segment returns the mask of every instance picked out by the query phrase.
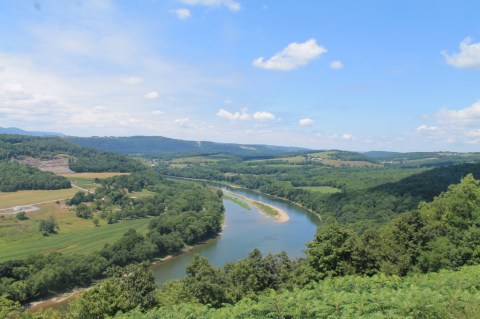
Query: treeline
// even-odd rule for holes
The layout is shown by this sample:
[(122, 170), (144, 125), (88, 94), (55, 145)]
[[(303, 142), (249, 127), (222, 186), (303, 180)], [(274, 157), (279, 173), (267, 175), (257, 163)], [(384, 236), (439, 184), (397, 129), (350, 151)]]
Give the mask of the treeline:
[(6, 160), (28, 156), (45, 160), (51, 159), (56, 155), (61, 154), (65, 154), (71, 157), (69, 163), (70, 169), (77, 172), (129, 172), (141, 170), (145, 168), (143, 164), (138, 161), (121, 155), (99, 151), (73, 144), (64, 138), (56, 137), (42, 137), (15, 135), (0, 134), (0, 160)]
[[(158, 216), (151, 219), (148, 232), (144, 235), (131, 229), (120, 239), (112, 243), (107, 243), (100, 251), (87, 255), (77, 255), (67, 256), (57, 253), (44, 256), (33, 256), (24, 260), (9, 261), (0, 264), (0, 295), (5, 294), (13, 301), (17, 301), (22, 303), (47, 296), (81, 286), (88, 286), (95, 280), (104, 277), (106, 269), (113, 266), (125, 266), (131, 264), (150, 260), (154, 258), (177, 253), (186, 245), (192, 245), (217, 235), (220, 231), (223, 214), (222, 194), (202, 185), (169, 181), (158, 181), (150, 187), (154, 193), (151, 198), (137, 199), (129, 199), (126, 205), (135, 204), (129, 208), (133, 210), (141, 206), (147, 205), (146, 216)], [(112, 180), (122, 181), (124, 178), (119, 177)], [(110, 186), (113, 190), (115, 184), (109, 181)]]
[[(421, 201), (428, 201), (447, 189), (450, 184), (458, 183), (460, 179), (470, 173), (476, 177), (480, 177), (480, 164), (475, 163), (467, 164), (460, 164), (428, 170), (422, 169), (376, 168), (347, 168), (331, 169), (323, 167), (302, 166), (292, 167), (277, 167), (273, 165), (265, 165), (251, 166), (251, 163), (237, 163), (224, 161), (207, 165), (198, 165), (187, 168), (172, 168), (164, 165), (158, 167), (158, 171), (166, 175), (224, 181), (296, 202), (318, 213), (325, 222), (338, 222), (342, 224), (354, 226), (358, 230), (363, 230), (372, 226), (379, 226), (389, 221), (402, 213), (415, 209)], [(306, 186), (327, 186), (339, 188), (343, 192), (332, 194), (324, 194), (310, 191), (302, 188)]]
[(480, 285), (478, 278), (480, 274), (480, 266), (463, 267), (460, 271), (442, 271), (438, 273), (403, 278), (378, 275), (371, 277), (350, 276), (329, 279), (316, 283), (311, 283), (308, 287), (291, 291), (272, 291), (254, 298), (244, 298), (240, 302), (217, 309), (204, 305), (191, 302), (154, 308), (146, 313), (136, 310), (124, 314), (120, 313), (113, 318), (118, 319), (167, 318), (175, 319), (194, 318), (200, 319), (247, 318), (291, 318), (306, 319), (329, 318), (384, 318), (401, 319), (405, 318), (444, 319), (456, 318), (477, 319), (480, 313), (479, 294)]
[(26, 165), (11, 161), (0, 161), (0, 192), (14, 192), (20, 190), (50, 190), (71, 188), (71, 182), (65, 177), (56, 175), (52, 173), (43, 171), (28, 165)]
[(68, 137), (69, 140), (76, 144), (104, 151), (113, 152), (121, 154), (139, 155), (158, 155), (174, 153), (182, 154), (185, 153), (217, 153), (247, 155), (270, 155), (290, 152), (299, 150), (302, 148), (261, 145), (247, 145), (223, 143), (219, 143), (204, 141), (189, 141), (169, 138), (158, 136), (132, 136), (130, 137), (90, 137), (86, 138), (78, 137)]

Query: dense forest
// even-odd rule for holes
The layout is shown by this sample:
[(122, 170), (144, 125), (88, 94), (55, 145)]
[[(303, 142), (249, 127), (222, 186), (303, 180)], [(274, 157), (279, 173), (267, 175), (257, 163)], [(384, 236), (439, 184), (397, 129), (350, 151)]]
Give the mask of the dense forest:
[(296, 147), (287, 147), (264, 145), (248, 145), (225, 143), (219, 143), (204, 141), (189, 141), (169, 138), (158, 136), (134, 136), (130, 137), (90, 137), (86, 138), (76, 137), (68, 137), (67, 139), (72, 142), (79, 145), (104, 151), (128, 155), (157, 155), (173, 153), (221, 153), (245, 155), (269, 155), (280, 154), (302, 150), (307, 150)]
[(67, 178), (53, 174), (53, 173), (43, 171), (28, 165), (24, 165), (14, 162), (4, 161), (0, 161), (0, 192), (13, 192), (19, 190), (49, 190), (71, 188), (71, 183)]
[[(307, 165), (277, 164), (266, 161), (240, 161), (226, 160), (195, 164), (179, 167), (166, 162), (158, 165), (157, 170), (165, 175), (218, 181), (233, 184), (296, 202), (320, 215), (324, 222), (331, 221), (353, 226), (360, 230), (376, 225), (382, 225), (402, 213), (412, 210), (422, 201), (428, 201), (448, 188), (450, 184), (458, 183), (460, 179), (470, 173), (480, 178), (480, 163), (460, 164), (430, 169), (421, 168), (377, 167), (344, 167), (334, 169), (316, 164)], [(323, 186), (334, 187), (342, 192), (332, 193), (315, 192), (311, 189)]]

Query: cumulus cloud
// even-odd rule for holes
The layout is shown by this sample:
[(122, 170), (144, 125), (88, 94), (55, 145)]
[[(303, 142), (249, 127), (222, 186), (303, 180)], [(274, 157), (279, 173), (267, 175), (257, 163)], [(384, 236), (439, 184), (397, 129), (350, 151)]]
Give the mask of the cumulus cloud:
[(416, 128), (417, 133), (418, 132), (427, 131), (434, 131), (438, 129), (438, 127), (434, 126), (430, 126), (423, 124)]
[(261, 112), (256, 112), (253, 114), (253, 118), (256, 120), (260, 121), (264, 121), (275, 120), (276, 118), (276, 116), (272, 113), (263, 111)]
[(144, 97), (147, 99), (155, 99), (159, 97), (159, 96), (158, 92), (154, 91), (147, 93)]
[(246, 120), (250, 119), (250, 115), (248, 114), (246, 110), (242, 110), (241, 112), (237, 112), (233, 113), (227, 111), (223, 109), (221, 109), (217, 112), (217, 116), (230, 120)]
[(143, 78), (139, 76), (131, 76), (129, 77), (125, 77), (121, 78), (121, 82), (126, 83), (124, 84), (134, 85), (139, 84), (143, 82)]
[(450, 126), (463, 127), (467, 126), (480, 125), (480, 100), (471, 106), (463, 109), (456, 110), (452, 110), (445, 108), (438, 111), (434, 116), (435, 120), (442, 124)]
[(241, 8), (241, 4), (239, 2), (232, 0), (177, 0), (185, 4), (195, 6), (193, 5), (197, 5), (204, 6), (213, 8), (220, 7), (225, 7), (234, 12), (238, 12)]
[(236, 120), (240, 120), (244, 121), (254, 119), (252, 120), (259, 121), (266, 121), (275, 120), (276, 116), (272, 113), (264, 111), (258, 112), (256, 112), (252, 114), (248, 113), (247, 109), (244, 109), (240, 112), (231, 112), (227, 111), (222, 108), (218, 111), (216, 115), (222, 118), (234, 121)]
[(441, 52), (445, 59), (446, 63), (455, 67), (460, 68), (467, 68), (480, 69), (480, 43), (472, 43), (473, 41), (470, 37), (466, 37), (460, 44), (460, 53), (449, 54), (445, 51)]
[(299, 125), (302, 126), (309, 126), (313, 125), (314, 121), (313, 120), (308, 118), (303, 118), (305, 119), (300, 119), (298, 122)]
[(432, 143), (440, 145), (444, 143), (460, 145), (480, 145), (480, 117), (480, 101), (479, 101), (470, 106), (462, 109), (453, 110), (453, 109), (443, 108), (427, 118), (434, 122), (433, 125), (422, 124), (409, 134), (414, 134), (416, 139), (425, 139)]
[(335, 70), (339, 70), (343, 68), (344, 66), (342, 62), (338, 60), (337, 60), (330, 62), (330, 68)]
[(354, 135), (347, 133), (344, 134), (340, 137), (346, 140), (350, 140), (354, 137), (352, 136)]
[(174, 121), (174, 123), (175, 125), (183, 127), (189, 122), (189, 118), (179, 118)]
[(179, 19), (183, 20), (187, 19), (191, 17), (191, 13), (189, 9), (184, 8), (180, 8), (182, 9), (170, 10), (170, 12), (176, 15)]
[(267, 60), (263, 57), (259, 57), (253, 61), (253, 65), (260, 68), (282, 71), (288, 71), (296, 69), (301, 66), (308, 64), (312, 60), (327, 52), (325, 48), (317, 44), (315, 39), (311, 39), (302, 43), (293, 42), (281, 51), (275, 54), (274, 56)]

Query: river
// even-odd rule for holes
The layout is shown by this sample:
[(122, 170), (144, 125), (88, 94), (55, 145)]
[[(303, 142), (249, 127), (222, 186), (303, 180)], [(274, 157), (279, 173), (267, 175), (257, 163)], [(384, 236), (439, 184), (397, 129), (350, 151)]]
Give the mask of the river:
[(289, 215), (290, 220), (282, 223), (276, 221), (272, 218), (259, 213), (257, 208), (252, 206), (250, 211), (231, 201), (224, 199), (225, 213), (225, 225), (221, 235), (193, 248), (191, 252), (180, 255), (152, 267), (157, 284), (161, 284), (168, 280), (182, 278), (185, 274), (185, 267), (191, 260), (195, 252), (208, 258), (211, 263), (217, 266), (222, 266), (226, 263), (238, 260), (247, 257), (249, 252), (257, 248), (264, 254), (285, 251), (292, 259), (304, 256), (305, 244), (313, 239), (318, 223), (318, 218), (306, 210), (286, 201), (249, 191), (229, 188), (229, 191), (248, 198), (275, 206), (285, 211)]
[[(227, 188), (230, 192), (244, 197), (275, 206), (285, 211), (291, 218), (286, 222), (277, 222), (273, 217), (269, 217), (259, 213), (257, 208), (252, 207), (250, 211), (227, 199), (223, 200), (225, 208), (225, 223), (223, 231), (219, 236), (193, 248), (190, 252), (179, 255), (166, 261), (152, 266), (152, 270), (158, 285), (172, 279), (179, 279), (185, 276), (185, 267), (191, 260), (196, 252), (208, 258), (210, 262), (217, 266), (222, 266), (226, 263), (245, 258), (254, 248), (258, 248), (263, 254), (285, 251), (292, 259), (304, 256), (305, 244), (312, 240), (317, 229), (318, 219), (315, 215), (300, 207), (283, 200), (242, 189)], [(71, 296), (60, 300), (43, 302), (32, 308), (34, 311), (47, 308), (64, 309), (70, 301), (77, 297)], [(212, 183), (208, 184), (219, 187)]]

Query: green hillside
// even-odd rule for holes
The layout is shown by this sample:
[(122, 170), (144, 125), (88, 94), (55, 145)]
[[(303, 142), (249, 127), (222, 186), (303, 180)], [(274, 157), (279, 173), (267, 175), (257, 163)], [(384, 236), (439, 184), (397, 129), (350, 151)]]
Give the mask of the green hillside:
[(68, 137), (67, 139), (76, 144), (104, 151), (123, 154), (140, 155), (157, 155), (173, 153), (226, 153), (244, 155), (270, 155), (305, 150), (297, 147), (288, 147), (264, 145), (255, 145), (224, 143), (219, 143), (204, 141), (191, 141), (174, 139), (158, 136), (134, 136), (130, 137), (90, 137), (86, 138), (78, 137)]

